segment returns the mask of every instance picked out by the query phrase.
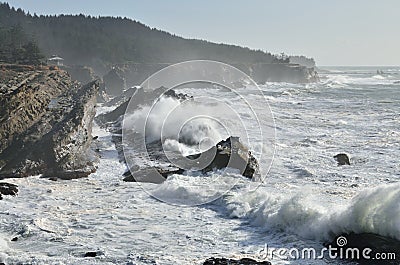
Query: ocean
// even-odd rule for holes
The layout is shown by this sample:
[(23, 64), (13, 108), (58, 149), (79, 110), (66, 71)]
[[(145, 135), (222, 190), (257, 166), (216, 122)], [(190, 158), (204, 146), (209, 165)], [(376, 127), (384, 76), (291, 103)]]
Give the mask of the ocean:
[[(259, 160), (263, 175), (257, 182), (246, 179), (233, 170), (217, 170), (205, 175), (189, 171), (181, 175), (172, 175), (162, 184), (122, 182), (126, 166), (119, 162), (118, 155), (111, 140), (111, 133), (95, 124), (93, 134), (97, 136), (101, 145), (98, 170), (87, 178), (55, 182), (35, 176), (7, 181), (19, 185), (19, 194), (15, 197), (6, 196), (0, 203), (0, 261), (10, 264), (202, 264), (207, 257), (227, 257), (232, 258), (249, 257), (261, 260), (267, 258), (267, 250), (282, 248), (287, 250), (310, 248), (321, 251), (324, 243), (343, 233), (373, 233), (400, 240), (400, 67), (320, 67), (320, 83), (303, 84), (269, 83), (260, 86), (262, 97), (257, 87), (238, 88), (239, 94), (251, 99), (251, 108), (260, 113), (273, 113), (273, 122), (254, 119), (239, 95), (220, 88), (182, 88), (177, 90), (197, 98), (218, 98), (235, 104), (234, 112), (245, 122), (245, 130), (237, 130), (246, 134), (250, 148), (256, 155), (266, 154), (266, 158)], [(327, 258), (293, 260), (284, 256), (268, 256), (272, 264), (344, 264), (341, 260)], [(206, 137), (213, 143), (233, 133), (213, 123), (207, 123)], [(195, 152), (191, 147), (167, 136), (167, 147), (187, 154)], [(257, 141), (259, 126), (266, 126), (271, 145), (260, 145)], [(333, 156), (344, 152), (350, 156), (351, 166), (338, 166)], [(194, 125), (183, 133), (192, 139), (204, 137), (204, 132)], [(236, 124), (231, 113), (223, 112), (218, 118), (232, 128)], [(165, 100), (159, 112), (175, 108), (176, 102)], [(218, 112), (218, 103), (200, 107), (214, 113)], [(84, 258), (87, 251), (97, 252), (97, 258)], [(150, 122), (153, 127), (159, 126), (157, 117)], [(110, 109), (99, 105), (99, 113)], [(135, 118), (140, 122), (140, 112)]]

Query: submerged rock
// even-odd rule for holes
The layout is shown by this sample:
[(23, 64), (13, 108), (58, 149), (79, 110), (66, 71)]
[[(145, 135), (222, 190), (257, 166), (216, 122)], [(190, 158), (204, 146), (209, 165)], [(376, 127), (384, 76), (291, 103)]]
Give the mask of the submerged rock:
[(335, 155), (334, 158), (338, 163), (338, 166), (345, 165), (350, 165), (350, 161), (348, 155), (343, 153), (342, 153)]
[(90, 148), (92, 139), (91, 132), (93, 119), (95, 114), (96, 100), (98, 88), (98, 82), (94, 81), (83, 86), (79, 85), (71, 80), (70, 76), (64, 71), (38, 68), (31, 71), (9, 71), (13, 78), (7, 78), (0, 92), (0, 104), (2, 108), (0, 112), (0, 179), (11, 177), (26, 177), (32, 175), (42, 174), (46, 176), (67, 179), (83, 177), (95, 171), (93, 163), (96, 157)]
[(7, 195), (16, 196), (18, 192), (18, 187), (17, 185), (3, 182), (4, 183), (0, 183), (0, 201), (3, 198), (2, 195)]
[[(349, 234), (343, 234), (336, 237), (332, 242), (325, 244), (326, 247), (336, 248), (331, 254), (336, 254), (339, 259), (342, 252), (342, 259), (356, 262), (359, 264), (378, 265), (392, 265), (399, 264), (400, 252), (400, 241), (392, 238), (370, 233), (351, 233)], [(376, 254), (380, 255), (378, 261)]]
[(91, 251), (87, 252), (84, 254), (84, 257), (96, 257), (97, 256), (97, 252)]
[(270, 265), (272, 264), (268, 261), (257, 261), (253, 259), (249, 258), (243, 258), (238, 260), (234, 259), (220, 258), (217, 258), (213, 257), (208, 259), (202, 264), (205, 265)]

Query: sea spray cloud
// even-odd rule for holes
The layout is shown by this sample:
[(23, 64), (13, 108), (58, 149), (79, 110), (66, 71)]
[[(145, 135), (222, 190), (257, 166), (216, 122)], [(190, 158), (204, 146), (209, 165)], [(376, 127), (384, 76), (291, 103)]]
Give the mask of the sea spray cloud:
[(210, 139), (212, 144), (214, 144), (222, 139), (217, 122), (209, 118), (218, 106), (207, 106), (188, 101), (181, 102), (177, 99), (169, 97), (162, 97), (151, 106), (145, 106), (127, 117), (126, 120), (128, 126), (144, 128), (146, 140), (149, 143), (156, 141), (170, 139), (176, 140), (181, 143), (188, 145), (197, 145), (204, 139)]

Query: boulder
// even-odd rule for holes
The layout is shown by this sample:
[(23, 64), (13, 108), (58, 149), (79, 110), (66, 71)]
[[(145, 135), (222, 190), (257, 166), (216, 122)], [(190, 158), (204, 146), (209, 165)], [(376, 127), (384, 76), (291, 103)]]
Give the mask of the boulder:
[(0, 200), (2, 200), (2, 195), (7, 195), (16, 196), (18, 192), (18, 187), (17, 185), (3, 182), (1, 183), (0, 184)]
[(236, 259), (218, 258), (213, 257), (208, 259), (202, 264), (205, 265), (270, 265), (272, 264), (268, 261), (257, 261), (253, 259), (249, 258)]
[(338, 163), (338, 166), (345, 165), (350, 165), (350, 161), (348, 155), (344, 153), (342, 153), (335, 155), (334, 158)]
[(206, 162), (211, 161), (206, 167), (202, 168), (202, 172), (206, 173), (215, 169), (220, 169), (228, 167), (238, 169), (242, 175), (246, 177), (251, 178), (259, 172), (259, 165), (257, 160), (251, 153), (248, 148), (239, 141), (239, 137), (232, 137), (232, 136), (224, 140), (223, 140), (218, 143), (213, 147), (202, 153), (188, 156), (186, 157), (193, 160), (201, 158), (199, 162)]
[(97, 256), (97, 252), (91, 251), (87, 252), (84, 254), (84, 257), (96, 257)]
[(128, 182), (145, 182), (159, 184), (163, 182), (169, 175), (176, 174), (181, 174), (185, 171), (183, 169), (175, 168), (168, 169), (162, 168), (144, 168), (146, 169), (142, 169), (132, 172), (128, 171), (124, 173), (125, 179), (124, 177), (123, 181)]

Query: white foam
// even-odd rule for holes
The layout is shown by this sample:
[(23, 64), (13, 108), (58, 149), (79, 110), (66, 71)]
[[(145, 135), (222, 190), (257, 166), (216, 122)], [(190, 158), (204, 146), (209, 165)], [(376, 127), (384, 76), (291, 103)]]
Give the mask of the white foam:
[(8, 244), (5, 238), (7, 238), (4, 235), (0, 234), (0, 262), (6, 263), (5, 262), (5, 261), (7, 257), (5, 253), (8, 249)]
[(360, 192), (342, 212), (331, 214), (330, 220), (328, 224), (330, 226), (330, 230), (335, 233), (352, 231), (358, 233), (364, 232), (375, 233), (380, 235), (387, 236), (400, 240), (400, 184), (392, 184), (388, 185), (383, 185)]
[(248, 218), (253, 224), (269, 230), (282, 230), (293, 233), (306, 238), (321, 240), (327, 240), (338, 234), (349, 232), (362, 233), (373, 233), (394, 238), (400, 240), (400, 184), (393, 184), (391, 185), (383, 185), (375, 188), (362, 191), (350, 201), (344, 202), (327, 200), (309, 190), (305, 189), (300, 193), (288, 196), (263, 189), (260, 189), (254, 192), (249, 192), (244, 191), (225, 198), (225, 207), (229, 210), (232, 217)]
[[(197, 144), (205, 138), (209, 138), (215, 143), (222, 139), (217, 129), (218, 125), (211, 119), (205, 117), (210, 116), (215, 112), (214, 108), (196, 104), (192, 102), (186, 102), (183, 105), (179, 100), (168, 97), (162, 97), (152, 106), (146, 106), (136, 111), (125, 119), (125, 125), (129, 128), (145, 128), (146, 140), (150, 142), (163, 139), (173, 139), (190, 144)], [(200, 117), (194, 119), (192, 117)]]
[(164, 150), (169, 151), (173, 151), (181, 153), (184, 156), (186, 156), (200, 152), (197, 150), (199, 149), (195, 149), (180, 142), (174, 139), (166, 139), (163, 144), (163, 146)]

